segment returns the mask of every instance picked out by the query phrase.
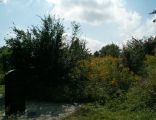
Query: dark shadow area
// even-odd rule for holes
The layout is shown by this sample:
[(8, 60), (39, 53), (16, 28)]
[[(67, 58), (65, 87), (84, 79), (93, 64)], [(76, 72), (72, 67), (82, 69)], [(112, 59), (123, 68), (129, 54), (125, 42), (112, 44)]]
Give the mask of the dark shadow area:
[(5, 119), (4, 119), (5, 107), (5, 103), (4, 96), (2, 95), (0, 95), (0, 120), (7, 120)]
[(74, 112), (75, 112), (75, 111), (79, 106), (79, 104), (73, 104), (57, 103), (46, 102), (30, 101), (32, 102), (28, 101), (30, 102), (26, 102), (26, 109), (24, 114), (19, 113), (15, 114), (10, 117), (11, 116), (0, 116), (1, 119), (4, 120), (13, 120), (11, 119), (18, 120), (24, 120), (31, 119), (35, 120), (42, 119), (40, 120), (44, 119), (46, 120), (47, 119), (57, 119), (65, 117)]
[[(36, 101), (34, 104), (38, 102), (42, 102), (44, 101), (49, 102), (53, 102), (57, 101), (59, 105), (59, 102), (63, 102), (56, 99), (58, 97), (60, 97), (58, 93), (57, 95), (58, 92), (55, 93), (56, 86), (50, 84), (51, 86), (48, 85), (47, 82), (46, 82), (42, 80), (44, 82), (39, 82), (43, 77), (47, 79), (45, 73), (42, 69), (40, 73), (38, 69), (31, 68), (29, 69), (20, 69), (12, 70), (7, 73), (4, 78), (5, 80), (5, 112), (6, 116), (15, 115), (18, 113), (24, 113), (26, 110), (26, 101)], [(41, 107), (36, 105), (35, 107), (34, 105), (35, 112), (32, 111), (27, 113), (27, 116), (30, 117), (36, 116), (40, 116), (41, 113), (45, 115), (54, 109), (56, 109), (54, 105), (53, 107), (55, 108), (51, 108), (49, 109), (50, 111), (47, 111), (48, 104), (47, 106), (46, 103), (44, 108), (43, 106)], [(60, 113), (62, 110), (61, 111), (62, 107), (57, 105), (57, 109), (58, 109)], [(28, 106), (28, 110), (29, 112), (29, 108)], [(57, 114), (56, 111), (55, 114)]]
[(7, 115), (16, 114), (18, 112), (24, 112), (25, 110), (25, 83), (26, 83), (24, 79), (22, 82), (22, 78), (25, 78), (25, 76), (23, 72), (24, 71), (18, 70), (13, 70), (11, 71), (10, 71), (6, 74), (4, 78), (5, 80), (5, 114)]

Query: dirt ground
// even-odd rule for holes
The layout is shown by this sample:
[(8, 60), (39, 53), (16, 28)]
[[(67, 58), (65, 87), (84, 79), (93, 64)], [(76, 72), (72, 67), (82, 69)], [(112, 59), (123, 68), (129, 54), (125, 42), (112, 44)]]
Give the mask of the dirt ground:
[(8, 118), (5, 116), (4, 109), (4, 105), (1, 104), (5, 102), (2, 102), (2, 98), (0, 98), (1, 99), (0, 112), (0, 120), (59, 120), (67, 116), (76, 111), (76, 109), (80, 107), (82, 105), (80, 105), (76, 103), (71, 104), (57, 103), (40, 102), (27, 102), (26, 104), (26, 108), (25, 113), (21, 115), (11, 116)]

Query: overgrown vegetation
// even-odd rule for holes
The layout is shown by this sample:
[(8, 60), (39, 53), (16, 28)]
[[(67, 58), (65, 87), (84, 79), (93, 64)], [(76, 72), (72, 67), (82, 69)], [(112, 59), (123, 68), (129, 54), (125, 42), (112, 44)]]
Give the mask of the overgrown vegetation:
[[(151, 37), (146, 40), (139, 40), (132, 38), (121, 50), (117, 45), (113, 44), (107, 45), (101, 48), (101, 50), (97, 51), (92, 55), (86, 47), (86, 43), (78, 37), (80, 26), (74, 22), (72, 24), (72, 35), (67, 38), (64, 35), (66, 32), (61, 20), (49, 16), (42, 19), (42, 24), (39, 28), (34, 26), (26, 31), (18, 29), (14, 26), (13, 30), (17, 36), (6, 40), (6, 46), (0, 48), (0, 84), (4, 84), (3, 78), (5, 72), (11, 69), (29, 70), (33, 70), (35, 71), (32, 78), (29, 82), (29, 93), (32, 93), (34, 98), (45, 100), (73, 102), (91, 102), (101, 105), (96, 109), (89, 108), (84, 116), (81, 109), (77, 114), (81, 116), (77, 118), (71, 117), (71, 119), (82, 119), (87, 120), (90, 115), (97, 119), (112, 119), (113, 111), (119, 111), (114, 114), (118, 115), (113, 119), (131, 119), (142, 120), (154, 115), (156, 109), (156, 41), (156, 37)], [(129, 116), (122, 110), (128, 111)], [(109, 112), (105, 110), (109, 108)], [(154, 113), (150, 113), (149, 111), (153, 111)], [(134, 117), (137, 113), (138, 117)]]
[(127, 111), (123, 110), (117, 111), (113, 111), (103, 106), (98, 106), (91, 104), (87, 105), (85, 105), (80, 108), (77, 112), (66, 118), (63, 120), (150, 120), (148, 119), (153, 120), (155, 120), (156, 116), (156, 114), (155, 113), (148, 110), (133, 112), (135, 111)]

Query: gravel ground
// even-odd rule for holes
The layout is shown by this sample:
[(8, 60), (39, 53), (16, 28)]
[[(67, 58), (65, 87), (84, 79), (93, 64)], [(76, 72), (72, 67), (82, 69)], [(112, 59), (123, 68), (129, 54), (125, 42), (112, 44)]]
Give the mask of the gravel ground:
[(23, 115), (11, 116), (10, 118), (6, 118), (4, 113), (4, 106), (0, 105), (1, 109), (2, 107), (3, 109), (0, 110), (0, 120), (59, 120), (65, 117), (66, 117), (72, 113), (76, 111), (76, 109), (80, 107), (82, 105), (76, 104), (78, 103), (70, 104), (56, 103), (40, 102), (27, 102), (26, 105), (26, 110), (24, 114)]

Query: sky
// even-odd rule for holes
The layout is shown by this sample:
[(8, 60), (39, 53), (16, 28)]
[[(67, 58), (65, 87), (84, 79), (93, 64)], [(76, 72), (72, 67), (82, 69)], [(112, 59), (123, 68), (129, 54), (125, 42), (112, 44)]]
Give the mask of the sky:
[(6, 45), (4, 38), (8, 38), (13, 35), (12, 28), (14, 26), (25, 30), (32, 25), (41, 25), (41, 21), (39, 16), (43, 17), (45, 15), (55, 15), (60, 18), (62, 18), (65, 20), (63, 22), (66, 28), (67, 32), (71, 22), (75, 21), (81, 25), (81, 38), (86, 40), (88, 48), (93, 52), (100, 49), (103, 46), (109, 44), (114, 43), (122, 47), (126, 42), (132, 38), (132, 36), (138, 39), (141, 39), (156, 35), (156, 23), (151, 22), (156, 16), (154, 15), (150, 15), (149, 13), (156, 9), (156, 0), (0, 0), (0, 46)]

